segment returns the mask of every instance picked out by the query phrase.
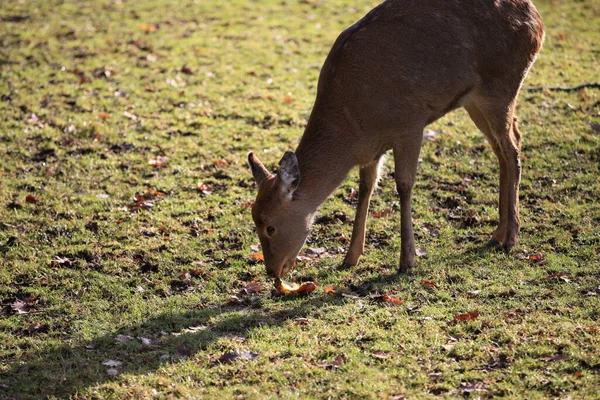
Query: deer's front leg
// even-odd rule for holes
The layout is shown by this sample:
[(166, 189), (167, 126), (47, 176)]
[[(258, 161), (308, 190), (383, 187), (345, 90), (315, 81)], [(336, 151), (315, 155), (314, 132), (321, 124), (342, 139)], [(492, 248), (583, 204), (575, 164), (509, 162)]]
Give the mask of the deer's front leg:
[(418, 134), (408, 135), (403, 137), (403, 141), (394, 147), (395, 173), (395, 180), (400, 200), (401, 218), (401, 244), (400, 271), (406, 271), (414, 266), (415, 260), (415, 244), (413, 230), (411, 210), (411, 205), (412, 189), (414, 184), (418, 162), (419, 154), (422, 142), (422, 131)]
[(351, 240), (350, 246), (343, 263), (344, 266), (352, 266), (357, 264), (360, 257), (364, 251), (366, 224), (370, 200), (372, 194), (376, 186), (377, 182), (380, 163), (382, 159), (381, 157), (366, 166), (360, 168), (359, 175), (359, 193), (358, 202)]

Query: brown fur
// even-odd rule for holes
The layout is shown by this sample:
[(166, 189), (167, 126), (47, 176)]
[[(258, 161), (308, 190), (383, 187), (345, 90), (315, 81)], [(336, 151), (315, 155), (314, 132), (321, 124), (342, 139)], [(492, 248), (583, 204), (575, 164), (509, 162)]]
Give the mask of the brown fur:
[[(267, 270), (279, 277), (288, 271), (306, 238), (314, 213), (356, 164), (360, 167), (359, 203), (350, 247), (344, 263), (356, 264), (363, 251), (368, 204), (376, 179), (376, 171), (381, 155), (391, 148), (394, 153), (396, 182), (401, 202), (401, 270), (414, 266), (414, 241), (411, 216), (411, 198), (424, 127), (453, 109), (465, 107), (478, 128), (484, 133), (499, 160), (500, 170), (499, 225), (491, 238), (508, 250), (516, 244), (519, 229), (518, 206), (518, 190), (520, 179), (520, 135), (514, 114), (518, 91), (543, 42), (544, 30), (539, 14), (530, 0), (387, 0), (339, 35), (321, 70), (316, 100), (305, 131), (294, 157), (289, 153), (281, 160), (286, 176), (261, 174), (262, 163), (253, 155), (249, 154), (249, 161), (259, 185), (259, 193), (252, 213), (265, 254)], [(275, 229), (271, 237), (264, 231), (268, 225)], [(292, 182), (289, 170), (296, 179)]]

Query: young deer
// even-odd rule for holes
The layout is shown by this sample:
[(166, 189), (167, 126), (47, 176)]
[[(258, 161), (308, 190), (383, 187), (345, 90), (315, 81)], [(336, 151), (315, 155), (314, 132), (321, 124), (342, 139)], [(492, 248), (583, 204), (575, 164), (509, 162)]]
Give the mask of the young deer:
[(251, 151), (248, 160), (259, 190), (252, 212), (264, 254), (267, 271), (276, 277), (286, 274), (295, 263), (296, 258), (307, 237), (316, 211), (356, 164), (360, 167), (359, 197), (350, 246), (343, 263), (355, 266), (364, 250), (365, 228), (370, 198), (376, 183), (382, 154), (392, 148), (394, 156), (396, 185), (401, 205), (401, 245), (400, 268), (403, 272), (415, 264), (415, 249), (411, 212), (411, 196), (425, 127), (455, 108), (464, 107), (478, 128), (484, 133), (499, 161), (500, 177), (499, 204), (499, 225), (489, 242), (508, 251), (516, 244), (519, 230), (518, 195), (521, 171), (520, 155), (521, 137), (514, 114), (517, 93), (543, 42), (544, 32), (540, 16), (530, 0), (386, 0), (342, 33), (335, 42), (320, 73), (316, 100), (303, 136), (295, 152), (285, 152), (278, 173), (272, 175)]

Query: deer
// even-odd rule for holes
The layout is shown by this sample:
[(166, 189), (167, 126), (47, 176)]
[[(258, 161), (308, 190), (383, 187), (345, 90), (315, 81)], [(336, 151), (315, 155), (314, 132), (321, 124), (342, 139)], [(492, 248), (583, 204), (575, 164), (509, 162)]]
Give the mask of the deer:
[(340, 34), (332, 46), (319, 75), (315, 102), (296, 151), (285, 151), (276, 173), (271, 173), (252, 151), (246, 156), (259, 192), (252, 207), (252, 216), (262, 249), (267, 273), (278, 279), (292, 269), (310, 231), (316, 212), (355, 166), (359, 167), (358, 201), (349, 247), (342, 265), (355, 266), (364, 252), (366, 225), (371, 196), (376, 186), (383, 155), (392, 149), (395, 183), (400, 202), (400, 272), (409, 271), (415, 264), (415, 242), (413, 230), (411, 200), (425, 127), (451, 111), (463, 107), (479, 130), (484, 134), (499, 162), (499, 223), (487, 245), (509, 252), (517, 244), (520, 227), (518, 194), (521, 177), (521, 134), (515, 114), (516, 99), (526, 76), (536, 59), (544, 39), (544, 27), (539, 13), (530, 0), (386, 0)]

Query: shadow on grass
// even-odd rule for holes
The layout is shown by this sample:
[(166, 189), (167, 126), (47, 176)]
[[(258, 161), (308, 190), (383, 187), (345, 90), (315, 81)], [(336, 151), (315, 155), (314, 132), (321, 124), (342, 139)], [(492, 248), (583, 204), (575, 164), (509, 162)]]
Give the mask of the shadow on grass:
[[(0, 377), (0, 398), (14, 399), (42, 398), (47, 396), (70, 397), (88, 388), (114, 379), (106, 372), (111, 367), (101, 364), (109, 359), (123, 362), (116, 368), (120, 374), (145, 374), (196, 355), (218, 339), (230, 335), (246, 335), (256, 327), (279, 326), (287, 320), (309, 316), (325, 304), (332, 305), (345, 303), (341, 297), (323, 295), (308, 298), (296, 307), (272, 312), (259, 305), (227, 305), (197, 310), (189, 310), (159, 315), (138, 325), (126, 326), (116, 332), (98, 337), (86, 344), (77, 346), (65, 344), (51, 349), (29, 354), (9, 364)], [(134, 337), (129, 342), (121, 344), (116, 341), (118, 333)], [(143, 337), (152, 338), (153, 344), (145, 345), (139, 340)], [(220, 354), (207, 354), (217, 365)], [(219, 322), (211, 325), (210, 320), (218, 316)], [(293, 298), (280, 298), (284, 302), (291, 301)]]
[[(137, 325), (126, 326), (116, 332), (97, 337), (86, 344), (77, 346), (65, 344), (37, 353), (28, 353), (19, 360), (11, 361), (0, 379), (0, 397), (11, 399), (38, 398), (48, 396), (71, 397), (91, 386), (98, 385), (113, 379), (106, 371), (111, 367), (101, 363), (112, 359), (123, 363), (116, 368), (119, 374), (146, 374), (207, 350), (210, 344), (227, 335), (246, 335), (256, 327), (279, 326), (292, 319), (308, 317), (325, 304), (342, 306), (347, 299), (339, 296), (313, 294), (299, 305), (284, 310), (270, 311), (260, 305), (260, 298), (250, 296), (242, 299), (243, 304), (213, 306), (197, 310), (186, 310), (179, 313), (167, 313), (157, 316)], [(406, 286), (423, 278), (418, 269), (402, 274), (395, 265), (388, 265), (374, 277), (356, 280), (356, 284), (349, 284), (349, 290), (361, 297), (384, 291), (390, 286)], [(482, 247), (461, 250), (455, 256), (457, 265), (463, 265), (465, 258), (479, 257), (490, 249)], [(115, 340), (118, 334), (127, 335), (133, 338), (128, 343), (119, 343)], [(221, 354), (207, 354), (216, 365)], [(331, 271), (323, 270), (316, 278), (325, 278)], [(286, 296), (278, 301), (290, 303), (294, 296)], [(148, 345), (143, 344), (140, 338), (151, 338), (152, 343)], [(212, 318), (218, 318), (220, 322), (211, 325)]]

